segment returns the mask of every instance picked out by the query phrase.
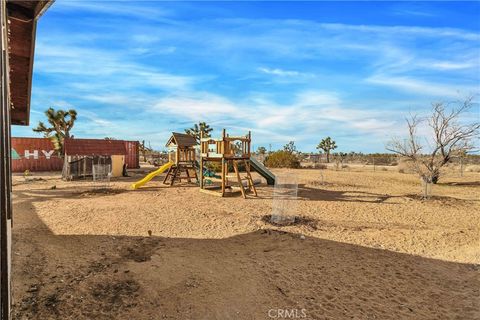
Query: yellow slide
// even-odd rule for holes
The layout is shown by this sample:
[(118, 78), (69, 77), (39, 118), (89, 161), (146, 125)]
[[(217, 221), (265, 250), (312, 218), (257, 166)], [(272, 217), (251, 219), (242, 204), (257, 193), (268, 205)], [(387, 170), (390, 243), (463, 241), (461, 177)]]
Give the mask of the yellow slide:
[(142, 186), (148, 182), (154, 177), (162, 173), (171, 167), (174, 163), (173, 162), (169, 162), (165, 164), (158, 169), (148, 174), (142, 179), (131, 185), (132, 190), (133, 189), (137, 189)]

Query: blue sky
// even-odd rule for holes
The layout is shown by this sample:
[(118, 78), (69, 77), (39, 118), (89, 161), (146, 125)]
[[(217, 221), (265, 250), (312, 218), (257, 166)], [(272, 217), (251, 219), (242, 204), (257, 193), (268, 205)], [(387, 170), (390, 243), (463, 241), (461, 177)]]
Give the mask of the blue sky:
[[(252, 131), (254, 146), (279, 148), (293, 139), (302, 151), (313, 151), (322, 137), (330, 136), (336, 140), (340, 151), (384, 152), (386, 141), (405, 132), (404, 118), (410, 112), (427, 113), (432, 101), (459, 99), (480, 92), (480, 2), (167, 2), (157, 1), (75, 1), (57, 0), (38, 23), (30, 127), (13, 127), (14, 136), (37, 136), (31, 129), (43, 118), (43, 111), (51, 106), (58, 108), (75, 108), (80, 115), (72, 133), (77, 137), (108, 137), (149, 141), (154, 148), (161, 149), (172, 131), (181, 131), (198, 121), (208, 121), (218, 135), (225, 126), (233, 135)], [(477, 107), (467, 118), (480, 118)]]

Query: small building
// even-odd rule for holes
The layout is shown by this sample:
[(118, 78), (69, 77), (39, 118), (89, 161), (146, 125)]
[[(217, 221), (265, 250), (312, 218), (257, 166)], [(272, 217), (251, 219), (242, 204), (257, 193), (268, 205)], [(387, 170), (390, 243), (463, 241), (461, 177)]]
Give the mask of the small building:
[(109, 166), (109, 172), (112, 177), (118, 177), (122, 176), (125, 162), (126, 150), (124, 141), (120, 140), (83, 139), (65, 139), (64, 144), (64, 149), (65, 155), (64, 166), (62, 175), (64, 179), (71, 180), (92, 177), (93, 173), (94, 165)]

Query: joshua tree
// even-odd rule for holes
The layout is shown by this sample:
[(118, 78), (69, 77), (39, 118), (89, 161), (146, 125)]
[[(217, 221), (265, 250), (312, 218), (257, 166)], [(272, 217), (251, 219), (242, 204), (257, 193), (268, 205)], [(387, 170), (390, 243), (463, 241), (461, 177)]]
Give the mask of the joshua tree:
[(261, 155), (267, 154), (266, 153), (267, 151), (265, 147), (261, 146), (259, 148), (258, 146), (257, 153)]
[[(460, 155), (472, 149), (471, 141), (480, 135), (480, 122), (474, 122), (467, 124), (460, 124), (459, 119), (461, 115), (469, 110), (474, 106), (473, 97), (468, 97), (465, 101), (449, 102), (451, 103), (440, 102), (432, 103), (432, 112), (429, 117), (422, 119), (415, 115), (413, 115), (406, 119), (408, 130), (408, 137), (404, 140), (393, 139), (387, 146), (387, 150), (391, 151), (407, 159), (411, 164), (415, 172), (427, 183), (437, 183), (440, 176), (440, 169), (446, 164), (451, 161), (452, 157)], [(431, 134), (427, 139), (430, 148), (426, 151), (424, 146), (420, 143), (417, 133), (419, 125), (425, 122), (427, 123)]]
[(67, 111), (59, 109), (60, 110), (55, 110), (54, 108), (50, 108), (44, 112), (45, 114), (50, 127), (47, 127), (43, 122), (39, 122), (38, 126), (32, 130), (35, 132), (43, 133), (45, 137), (50, 138), (54, 144), (55, 150), (63, 157), (63, 148), (64, 138), (74, 137), (70, 135), (71, 128), (72, 129), (77, 118), (77, 113), (73, 108)]
[(333, 150), (337, 148), (336, 142), (329, 137), (324, 138), (326, 139), (321, 140), (321, 141), (316, 148), (324, 151), (327, 157), (327, 163), (331, 162), (330, 161), (330, 154), (331, 150)]
[(340, 152), (337, 154), (341, 163), (342, 165), (348, 156), (348, 154), (344, 152)]
[(193, 136), (199, 143), (201, 134), (202, 133), (204, 138), (207, 138), (211, 136), (210, 133), (213, 129), (205, 122), (199, 122), (198, 124), (194, 124), (194, 127), (188, 129), (184, 129), (187, 134)]
[(293, 141), (291, 141), (283, 147), (284, 151), (288, 152), (292, 154), (296, 152), (297, 150), (296, 145), (295, 147), (295, 142)]

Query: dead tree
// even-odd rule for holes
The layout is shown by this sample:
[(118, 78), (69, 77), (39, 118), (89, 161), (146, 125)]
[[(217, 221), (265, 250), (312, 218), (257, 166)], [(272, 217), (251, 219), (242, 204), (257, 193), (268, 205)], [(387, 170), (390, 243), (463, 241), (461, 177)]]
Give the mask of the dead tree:
[[(437, 183), (440, 176), (440, 169), (445, 165), (451, 161), (452, 157), (457, 156), (472, 149), (472, 143), (476, 137), (480, 135), (480, 122), (475, 122), (468, 124), (460, 124), (460, 116), (469, 110), (474, 106), (473, 97), (470, 97), (461, 102), (438, 102), (432, 104), (432, 114), (426, 118), (419, 118), (416, 114), (406, 119), (408, 130), (408, 136), (405, 140), (393, 139), (387, 146), (387, 150), (395, 153), (403, 157), (410, 162), (414, 171), (427, 183)], [(426, 123), (431, 135), (426, 137), (428, 149), (421, 143), (417, 132), (420, 125)]]

